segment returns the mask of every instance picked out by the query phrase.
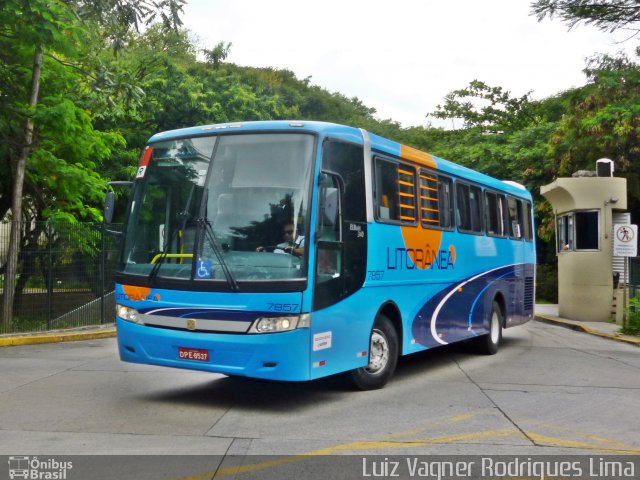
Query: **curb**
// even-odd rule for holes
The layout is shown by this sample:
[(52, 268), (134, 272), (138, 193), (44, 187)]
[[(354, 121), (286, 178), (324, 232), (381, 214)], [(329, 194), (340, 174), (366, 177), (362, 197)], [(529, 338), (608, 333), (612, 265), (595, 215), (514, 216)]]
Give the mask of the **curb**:
[(111, 338), (116, 336), (116, 330), (114, 327), (84, 331), (62, 332), (27, 335), (20, 335), (0, 337), (0, 347), (55, 343), (63, 342)]
[(575, 323), (570, 321), (564, 320), (554, 317), (539, 314), (535, 314), (534, 319), (541, 322), (559, 326), (584, 333), (625, 343), (640, 347), (640, 339), (637, 339), (626, 336), (613, 335), (595, 330), (586, 326)]

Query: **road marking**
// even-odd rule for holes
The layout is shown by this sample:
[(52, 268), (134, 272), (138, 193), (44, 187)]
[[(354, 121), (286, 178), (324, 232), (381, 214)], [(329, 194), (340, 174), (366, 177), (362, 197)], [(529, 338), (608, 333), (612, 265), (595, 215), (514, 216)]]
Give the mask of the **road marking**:
[(636, 448), (632, 447), (623, 449), (617, 448), (617, 449), (605, 446), (573, 440), (568, 440), (560, 438), (543, 435), (531, 432), (526, 432), (534, 442), (546, 445), (566, 447), (600, 451), (609, 453), (632, 454), (640, 454), (640, 448)]
[(520, 433), (516, 428), (508, 428), (499, 430), (468, 433), (421, 439), (413, 441), (398, 442), (388, 441), (358, 441), (319, 449), (270, 461), (262, 462), (250, 465), (227, 467), (221, 469), (216, 472), (208, 472), (194, 476), (182, 477), (178, 480), (198, 480), (211, 478), (214, 473), (216, 478), (244, 473), (248, 473), (305, 460), (306, 457), (321, 456), (327, 456), (341, 452), (352, 452), (361, 450), (409, 448), (474, 440), (482, 438), (489, 438), (509, 436)]
[[(399, 437), (413, 435), (435, 427), (468, 420), (476, 416), (482, 412), (472, 412), (465, 414), (454, 416), (444, 420), (430, 423), (420, 428), (397, 433), (389, 435), (380, 440), (368, 441), (357, 441), (318, 449), (295, 455), (249, 465), (241, 465), (223, 468), (214, 472), (207, 472), (193, 476), (181, 477), (177, 480), (202, 480), (227, 476), (254, 472), (296, 462), (303, 461), (308, 457), (327, 456), (339, 453), (386, 449), (412, 448), (433, 445), (460, 443), (474, 440), (513, 436), (523, 434), (520, 430), (512, 427), (501, 429), (456, 434), (401, 441), (390, 440)], [(559, 426), (529, 420), (529, 423), (586, 438), (600, 443), (590, 443), (579, 440), (570, 440), (534, 432), (523, 429), (524, 433), (535, 442), (535, 446), (556, 446), (623, 454), (640, 454), (640, 448), (629, 445), (613, 440), (581, 432), (572, 431)]]
[(537, 426), (590, 440), (598, 443), (590, 443), (564, 439), (556, 437), (546, 436), (540, 434), (532, 433), (533, 436), (537, 436), (542, 441), (551, 441), (560, 446), (577, 446), (580, 448), (586, 448), (592, 450), (600, 449), (607, 452), (628, 453), (640, 453), (640, 448), (614, 440), (566, 428), (562, 426), (529, 419), (524, 422)]
[(471, 413), (463, 414), (451, 417), (447, 419), (435, 422), (428, 423), (419, 428), (393, 434), (384, 437), (383, 439), (389, 439), (413, 435), (424, 432), (426, 430), (448, 424), (453, 423), (459, 422), (470, 419), (478, 415), (480, 412), (473, 412)]

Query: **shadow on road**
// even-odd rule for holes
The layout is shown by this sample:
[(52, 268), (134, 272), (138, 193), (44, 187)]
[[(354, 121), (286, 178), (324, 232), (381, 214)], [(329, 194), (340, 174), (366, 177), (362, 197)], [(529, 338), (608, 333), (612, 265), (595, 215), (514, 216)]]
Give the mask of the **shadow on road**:
[[(336, 401), (350, 395), (371, 395), (373, 392), (358, 392), (351, 384), (348, 374), (340, 374), (308, 382), (292, 382), (274, 381), (237, 377), (223, 377), (191, 387), (166, 390), (143, 396), (146, 401), (225, 408), (256, 410), (287, 413), (306, 410), (318, 404)], [(384, 388), (393, 389), (399, 383), (414, 380), (418, 377), (428, 377), (430, 373), (434, 375), (441, 369), (450, 367), (456, 361), (465, 360), (478, 356), (473, 350), (472, 343), (459, 343), (401, 357), (393, 380)], [(504, 338), (502, 347), (496, 358), (523, 341), (518, 339)]]

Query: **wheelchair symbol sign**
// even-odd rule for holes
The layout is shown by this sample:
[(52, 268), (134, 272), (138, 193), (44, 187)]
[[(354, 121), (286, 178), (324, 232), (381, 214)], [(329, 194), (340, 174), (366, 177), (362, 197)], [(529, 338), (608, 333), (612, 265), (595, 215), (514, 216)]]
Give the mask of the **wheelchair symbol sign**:
[(212, 278), (212, 265), (211, 261), (207, 260), (199, 260), (196, 265), (196, 278), (201, 279), (207, 279)]

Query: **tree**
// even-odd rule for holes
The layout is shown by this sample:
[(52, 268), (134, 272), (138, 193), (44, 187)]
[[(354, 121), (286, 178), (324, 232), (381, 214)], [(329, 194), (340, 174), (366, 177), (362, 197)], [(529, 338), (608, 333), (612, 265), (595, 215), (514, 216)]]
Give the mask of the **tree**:
[(603, 55), (590, 58), (585, 72), (590, 82), (584, 88), (573, 91), (568, 97), (567, 113), (562, 119), (551, 140), (551, 154), (558, 164), (558, 174), (566, 176), (580, 169), (594, 170), (596, 159), (604, 157), (614, 159), (616, 163), (616, 173), (628, 178), (629, 210), (635, 213), (640, 205), (640, 136), (640, 66), (624, 55), (614, 56)]
[(556, 15), (571, 28), (583, 22), (588, 25), (593, 25), (601, 30), (612, 32), (619, 29), (628, 29), (636, 32), (640, 31), (640, 3), (636, 0), (538, 0), (532, 3), (532, 12), (540, 21), (547, 17), (552, 18)]
[[(10, 331), (11, 327), (23, 207), (23, 195), (27, 163), (34, 146), (33, 142), (35, 125), (34, 120), (37, 111), (44, 57), (47, 52), (64, 63), (73, 59), (83, 36), (92, 31), (87, 26), (90, 21), (94, 27), (104, 25), (120, 27), (114, 31), (121, 34), (138, 25), (140, 21), (149, 22), (159, 14), (165, 23), (179, 25), (178, 14), (185, 0), (100, 0), (86, 1), (76, 0), (6, 0), (3, 4), (0, 17), (0, 35), (3, 45), (2, 69), (3, 77), (13, 72), (30, 71), (30, 85), (26, 90), (19, 82), (9, 86), (16, 91), (1, 92), (3, 98), (28, 98), (27, 102), (21, 105), (18, 99), (14, 109), (23, 120), (21, 141), (13, 141), (18, 153), (15, 157), (9, 154), (12, 183), (11, 202), (12, 220), (5, 272), (2, 309), (4, 331)], [(25, 65), (25, 52), (33, 52), (31, 67)]]
[(486, 132), (498, 133), (508, 131), (516, 131), (530, 122), (533, 118), (532, 104), (529, 98), (531, 91), (518, 98), (512, 97), (510, 92), (506, 91), (501, 87), (492, 87), (481, 81), (474, 80), (465, 88), (456, 90), (446, 95), (444, 105), (438, 105), (435, 112), (430, 115), (436, 118), (445, 119), (462, 119), (465, 128), (478, 128)]
[(18, 42), (24, 42), (23, 46), (33, 51), (30, 86), (27, 92), (28, 101), (20, 110), (24, 119), (21, 142), (14, 142), (19, 145), (17, 157), (11, 166), (13, 182), (11, 206), (12, 218), (5, 274), (5, 283), (3, 291), (3, 324), (6, 331), (10, 331), (11, 325), (15, 280), (20, 238), (24, 181), (27, 161), (32, 145), (34, 126), (33, 116), (38, 102), (44, 52), (46, 47), (55, 47), (60, 51), (67, 51), (74, 38), (73, 17), (71, 10), (62, 2), (48, 2), (41, 0), (28, 1), (24, 0), (11, 0), (5, 3), (1, 17), (5, 20), (0, 27), (3, 37)]
[(220, 67), (221, 62), (225, 60), (229, 55), (232, 44), (231, 41), (225, 45), (224, 42), (219, 42), (212, 50), (202, 49), (208, 62), (212, 64), (216, 68)]

